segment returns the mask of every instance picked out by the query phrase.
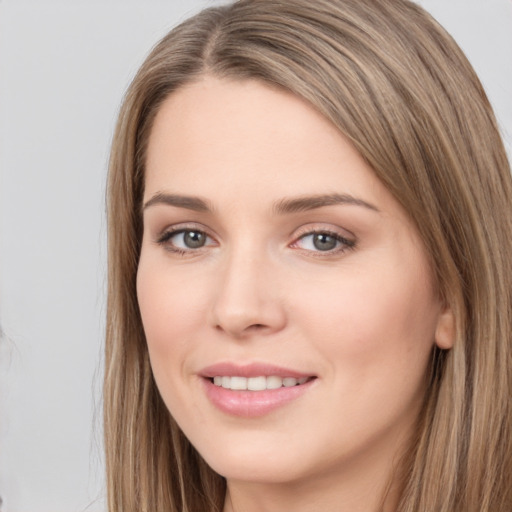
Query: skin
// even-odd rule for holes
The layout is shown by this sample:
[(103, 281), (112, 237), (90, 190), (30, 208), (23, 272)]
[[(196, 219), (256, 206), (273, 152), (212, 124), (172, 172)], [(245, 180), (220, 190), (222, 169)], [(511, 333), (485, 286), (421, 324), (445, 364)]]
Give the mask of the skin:
[[(425, 391), (425, 377), (434, 343), (449, 348), (451, 314), (438, 298), (425, 250), (408, 216), (353, 147), (334, 126), (299, 98), (255, 81), (229, 81), (206, 77), (171, 94), (156, 116), (148, 147), (144, 201), (144, 233), (137, 279), (138, 296), (153, 372), (164, 402), (189, 439), (214, 470), (227, 478), (228, 490), (224, 511), (373, 511), (379, 508), (397, 461), (408, 445)], [(259, 417), (235, 417), (216, 408), (205, 394), (201, 368), (223, 361), (271, 363), (317, 377), (303, 395), (276, 410)], [(276, 205), (290, 199), (337, 194), (352, 201), (296, 211), (276, 212)], [(197, 203), (165, 204), (161, 194), (199, 197), (210, 210), (197, 211)], [(193, 249), (179, 229), (205, 233), (204, 245)], [(326, 246), (315, 245), (313, 231), (329, 234)], [(396, 499), (393, 490), (387, 493), (385, 510), (392, 510)]]

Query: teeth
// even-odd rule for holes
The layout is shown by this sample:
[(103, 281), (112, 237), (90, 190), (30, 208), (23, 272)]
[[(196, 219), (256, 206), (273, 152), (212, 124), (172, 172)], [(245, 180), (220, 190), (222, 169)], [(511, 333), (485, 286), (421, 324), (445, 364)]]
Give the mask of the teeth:
[(231, 377), (230, 380), (230, 388), (233, 390), (244, 390), (248, 388), (248, 379), (244, 377)]
[(217, 386), (233, 390), (241, 390), (260, 391), (270, 389), (277, 389), (281, 387), (291, 387), (303, 384), (308, 381), (308, 377), (305, 377), (298, 379), (291, 377), (267, 376), (249, 377), (249, 378), (237, 376), (215, 376), (213, 379), (213, 383)]
[(281, 387), (282, 387), (283, 379), (279, 377), (275, 376), (270, 376), (266, 378), (266, 381), (267, 389), (277, 389)]
[(247, 379), (247, 389), (253, 391), (259, 391), (267, 389), (266, 384), (266, 377), (262, 376), (260, 377), (252, 377)]

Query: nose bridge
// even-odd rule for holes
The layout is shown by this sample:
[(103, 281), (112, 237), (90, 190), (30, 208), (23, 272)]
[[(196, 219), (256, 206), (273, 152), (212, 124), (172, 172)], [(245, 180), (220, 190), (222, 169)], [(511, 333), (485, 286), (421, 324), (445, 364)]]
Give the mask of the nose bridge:
[(284, 312), (282, 308), (274, 274), (276, 270), (267, 252), (261, 247), (254, 247), (250, 240), (234, 245), (226, 254), (219, 273), (217, 289), (213, 306), (213, 314), (215, 327), (235, 336), (242, 336), (254, 331), (269, 333), (280, 329), (284, 324)]

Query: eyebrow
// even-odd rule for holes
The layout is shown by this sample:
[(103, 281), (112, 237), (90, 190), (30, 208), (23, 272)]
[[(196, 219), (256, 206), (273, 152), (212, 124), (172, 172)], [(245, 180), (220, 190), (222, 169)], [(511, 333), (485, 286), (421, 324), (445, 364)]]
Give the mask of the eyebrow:
[[(287, 214), (307, 211), (316, 209), (327, 206), (338, 205), (353, 205), (363, 207), (376, 212), (380, 212), (378, 208), (372, 204), (366, 201), (348, 194), (320, 194), (322, 195), (305, 196), (294, 198), (285, 198), (274, 203), (273, 210), (276, 214)], [(187, 209), (199, 212), (210, 212), (214, 210), (207, 200), (195, 196), (191, 196), (158, 192), (149, 199), (143, 206), (144, 210), (154, 205), (161, 204)]]
[(149, 199), (143, 206), (144, 210), (154, 205), (161, 204), (187, 209), (199, 212), (209, 212), (213, 210), (207, 201), (198, 197), (174, 194), (169, 194), (161, 192), (158, 192)]
[(380, 212), (378, 208), (372, 204), (366, 201), (348, 194), (338, 194), (328, 194), (308, 196), (288, 199), (283, 199), (277, 202), (274, 206), (274, 212), (281, 214), (294, 213), (307, 211), (327, 206), (338, 205), (353, 205), (363, 207), (376, 212)]

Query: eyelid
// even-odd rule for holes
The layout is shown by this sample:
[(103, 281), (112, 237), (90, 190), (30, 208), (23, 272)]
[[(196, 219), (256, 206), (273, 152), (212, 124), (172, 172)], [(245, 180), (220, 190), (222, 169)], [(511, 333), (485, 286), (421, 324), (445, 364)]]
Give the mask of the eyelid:
[[(215, 236), (202, 224), (186, 222), (168, 226), (159, 232), (155, 237), (154, 242), (159, 245), (166, 246), (168, 251), (180, 253), (196, 253), (207, 247), (217, 244)], [(188, 249), (184, 249), (176, 246), (172, 246), (169, 242), (172, 237), (188, 231), (194, 231), (204, 233), (207, 238), (215, 242), (215, 244), (207, 243), (202, 247), (195, 249), (190, 248)]]
[(355, 243), (356, 237), (353, 233), (348, 230), (335, 225), (330, 223), (325, 223), (313, 222), (311, 223), (305, 224), (296, 229), (292, 236), (294, 239), (298, 239), (305, 235), (315, 233), (327, 233), (351, 241)]
[[(357, 241), (355, 235), (354, 235), (346, 230), (332, 225), (319, 224), (318, 223), (301, 226), (294, 235), (293, 241), (290, 246), (314, 255), (321, 257), (328, 257), (328, 256), (354, 249)], [(315, 235), (316, 234), (325, 234), (334, 238), (342, 245), (327, 251), (304, 249), (297, 246), (298, 242), (306, 237)]]
[[(315, 223), (300, 226), (293, 235), (293, 240), (288, 246), (318, 257), (325, 257), (332, 256), (338, 253), (342, 253), (355, 248), (356, 244), (356, 236), (347, 230), (331, 224), (325, 224)], [(164, 246), (168, 251), (183, 254), (196, 254), (207, 248), (218, 244), (216, 237), (207, 227), (200, 223), (192, 222), (185, 222), (168, 226), (159, 232), (153, 241), (158, 245)], [(172, 237), (187, 231), (197, 231), (205, 234), (210, 241), (197, 248), (182, 248), (168, 242)], [(324, 234), (335, 238), (338, 243), (337, 247), (325, 251), (302, 248), (298, 246), (300, 240), (316, 234)]]

